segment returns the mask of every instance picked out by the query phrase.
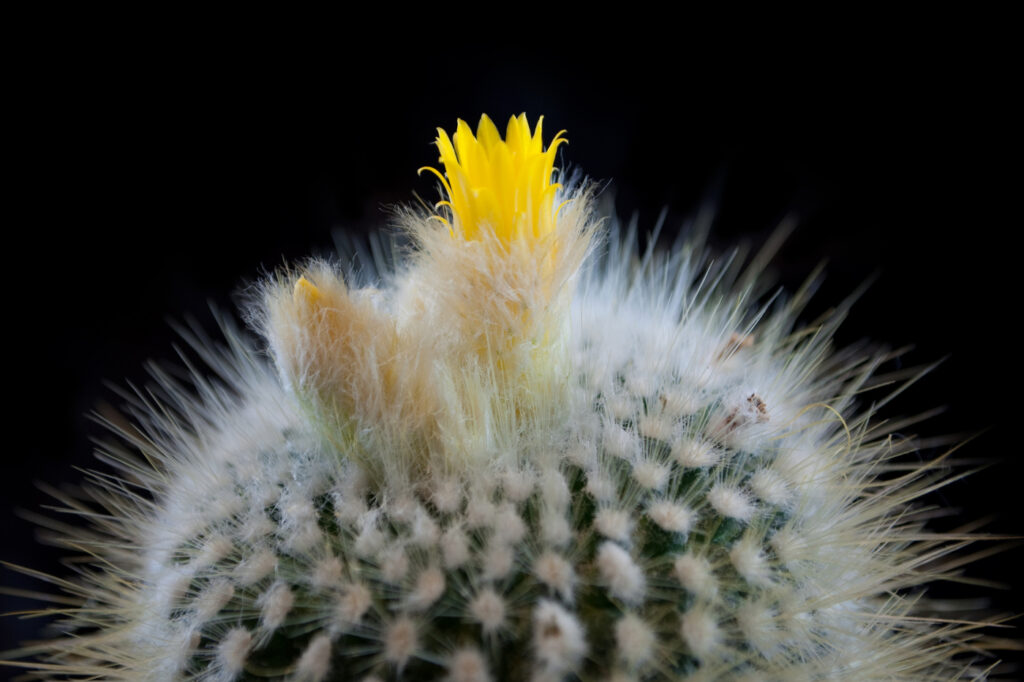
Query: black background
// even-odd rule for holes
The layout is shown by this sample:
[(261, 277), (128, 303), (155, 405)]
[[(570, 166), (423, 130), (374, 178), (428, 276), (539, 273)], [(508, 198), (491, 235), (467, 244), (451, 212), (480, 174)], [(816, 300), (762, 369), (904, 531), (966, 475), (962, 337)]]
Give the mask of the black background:
[[(72, 483), (81, 479), (72, 466), (92, 466), (90, 439), (104, 434), (85, 414), (120, 399), (103, 382), (146, 384), (146, 360), (174, 362), (172, 321), (193, 315), (212, 331), (209, 302), (231, 311), (242, 285), (287, 262), (333, 251), (332, 230), (363, 232), (388, 226), (387, 206), (434, 196), (434, 182), (414, 171), (435, 161), (434, 129), (488, 112), (501, 126), (511, 113), (545, 114), (546, 137), (567, 129), (564, 159), (610, 186), (620, 216), (651, 227), (664, 206), (670, 234), (706, 200), (718, 207), (712, 242), (722, 249), (742, 238), (760, 241), (787, 215), (799, 216), (799, 227), (773, 266), (782, 284), (792, 288), (820, 261), (828, 259), (827, 279), (810, 312), (821, 312), (874, 274), (878, 276), (838, 336), (841, 345), (868, 338), (894, 346), (915, 345), (902, 361), (908, 366), (949, 358), (888, 410), (891, 417), (945, 405), (947, 411), (917, 428), (923, 435), (978, 435), (961, 449), (962, 458), (996, 464), (941, 493), (936, 501), (963, 509), (959, 521), (994, 515), (990, 532), (1022, 533), (1019, 372), (1017, 207), (1009, 208), (1020, 149), (1006, 47), (984, 34), (954, 40), (904, 32), (834, 44), (830, 35), (805, 43), (664, 45), (659, 55), (637, 49), (643, 41), (535, 48), (432, 42), (406, 53), (382, 42), (372, 54), (345, 51), (331, 42), (297, 56), (269, 39), (223, 49), (162, 36), (45, 42), (29, 68), (15, 64), (9, 81), (7, 147), (7, 427), (0, 521), (5, 531), (1, 559), (60, 574), (59, 552), (34, 543), (32, 525), (16, 517), (16, 508), (36, 509), (47, 501), (31, 482)], [(970, 573), (1014, 583), (1023, 555), (1019, 548), (978, 564)], [(35, 634), (31, 622), (0, 619), (5, 646)], [(989, 592), (1002, 610), (1024, 612), (1019, 591)], [(1, 582), (27, 589), (38, 587), (6, 570)]]

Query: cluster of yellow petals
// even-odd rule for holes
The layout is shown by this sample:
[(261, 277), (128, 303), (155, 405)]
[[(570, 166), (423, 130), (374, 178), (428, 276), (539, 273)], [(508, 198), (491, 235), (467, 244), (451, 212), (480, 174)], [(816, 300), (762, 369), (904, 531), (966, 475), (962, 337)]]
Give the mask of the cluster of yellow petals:
[(467, 123), (460, 119), (451, 138), (439, 127), (436, 141), (444, 174), (431, 167), (420, 169), (432, 172), (440, 179), (447, 197), (435, 206), (450, 209), (451, 220), (442, 216), (436, 216), (448, 225), (454, 235), (458, 234), (467, 240), (478, 239), (482, 233), (491, 232), (504, 243), (523, 238), (537, 240), (554, 232), (557, 209), (554, 205), (555, 195), (561, 185), (552, 181), (555, 155), (559, 145), (566, 142), (561, 130), (547, 148), (543, 150), (541, 116), (532, 134), (525, 114), (510, 117), (503, 140), (497, 128), (487, 115), (482, 116), (475, 135)]

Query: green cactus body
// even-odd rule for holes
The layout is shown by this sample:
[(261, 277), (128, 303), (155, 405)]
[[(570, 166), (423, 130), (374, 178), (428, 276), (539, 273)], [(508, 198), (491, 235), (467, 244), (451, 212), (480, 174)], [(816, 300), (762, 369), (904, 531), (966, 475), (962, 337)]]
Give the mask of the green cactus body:
[(805, 330), (795, 326), (811, 287), (758, 310), (757, 266), (707, 262), (699, 244), (633, 259), (630, 238), (613, 237), (579, 269), (594, 240), (584, 193), (575, 192), (576, 208), (560, 209), (556, 245), (546, 244), (528, 285), (511, 286), (522, 267), (514, 240), (487, 242), (453, 238), (467, 210), (456, 203), (445, 224), (412, 216), (418, 254), (377, 289), (348, 289), (337, 274), (320, 265), (267, 286), (266, 309), (259, 314), (278, 372), (234, 335), (223, 352), (198, 344), (224, 383), (195, 379), (201, 397), (165, 378), (163, 406), (143, 405), (145, 436), (129, 436), (148, 464), (125, 450), (110, 453), (143, 496), (118, 479), (103, 479), (96, 496), (114, 511), (94, 545), (103, 560), (78, 590), (88, 598), (75, 617), (83, 634), (47, 645), (55, 674), (127, 680), (565, 680), (944, 680), (974, 673), (953, 660), (971, 629), (918, 619), (912, 589), (938, 576), (934, 564), (952, 545), (925, 533), (910, 504), (938, 480), (928, 465), (890, 475), (885, 465), (909, 449), (852, 404), (883, 359), (828, 347), (843, 310)]

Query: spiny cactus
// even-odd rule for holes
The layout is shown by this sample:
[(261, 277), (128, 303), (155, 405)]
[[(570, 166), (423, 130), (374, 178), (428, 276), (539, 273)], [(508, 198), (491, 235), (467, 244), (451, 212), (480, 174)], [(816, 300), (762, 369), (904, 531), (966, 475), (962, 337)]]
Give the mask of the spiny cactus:
[(159, 396), (135, 399), (138, 431), (121, 431), (129, 447), (108, 448), (120, 476), (94, 474), (92, 496), (104, 509), (91, 536), (67, 541), (97, 558), (79, 582), (62, 584), (82, 602), (70, 615), (69, 635), (33, 649), (41, 676), (121, 680), (556, 680), (945, 680), (979, 675), (959, 658), (974, 628), (919, 616), (916, 588), (939, 576), (955, 541), (927, 532), (912, 503), (943, 481), (930, 462), (906, 469), (891, 465), (911, 447), (853, 403), (886, 358), (829, 348), (845, 308), (802, 329), (795, 326), (813, 286), (760, 307), (759, 275), (769, 252), (745, 268), (735, 259), (709, 260), (697, 239), (664, 255), (652, 249), (635, 259), (632, 236), (606, 235), (592, 218), (589, 189), (551, 182), (559, 134), (547, 148), (523, 116), (510, 119), (504, 139), (486, 116), (475, 133), (461, 120), (453, 138), (439, 131), (441, 213), (403, 216), (415, 248), (390, 271), (344, 273), (317, 261), (268, 282), (253, 318), (272, 352), (273, 364), (231, 331), (224, 349), (196, 339), (194, 345), (221, 378), (211, 382), (196, 371), (189, 386), (161, 374)]

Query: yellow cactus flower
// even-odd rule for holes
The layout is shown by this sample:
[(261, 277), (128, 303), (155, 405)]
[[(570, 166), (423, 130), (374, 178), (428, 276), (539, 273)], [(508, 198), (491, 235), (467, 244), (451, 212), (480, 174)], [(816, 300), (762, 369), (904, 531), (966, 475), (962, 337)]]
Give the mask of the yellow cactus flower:
[(562, 185), (552, 182), (555, 155), (559, 146), (567, 141), (559, 131), (545, 151), (542, 141), (542, 115), (532, 133), (525, 114), (509, 118), (504, 141), (490, 117), (482, 115), (475, 137), (466, 121), (458, 120), (456, 131), (451, 137), (439, 127), (436, 143), (440, 154), (439, 161), (444, 167), (444, 174), (431, 167), (421, 168), (433, 173), (439, 178), (447, 198), (437, 203), (436, 208), (446, 206), (450, 217), (436, 216), (450, 227), (453, 236), (459, 235), (468, 240), (478, 239), (489, 230), (504, 243), (523, 238), (539, 239), (554, 232), (557, 209), (554, 205), (555, 194)]

